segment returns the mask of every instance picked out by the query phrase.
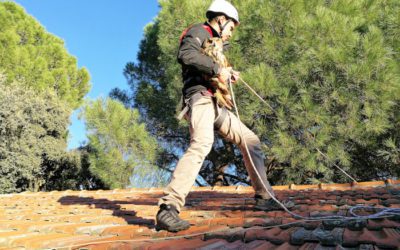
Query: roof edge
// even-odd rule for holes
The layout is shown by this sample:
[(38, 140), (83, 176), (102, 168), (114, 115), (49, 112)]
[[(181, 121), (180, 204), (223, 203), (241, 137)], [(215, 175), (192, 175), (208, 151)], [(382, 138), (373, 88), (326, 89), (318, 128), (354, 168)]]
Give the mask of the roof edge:
[[(380, 187), (388, 187), (400, 185), (400, 180), (388, 179), (383, 181), (354, 182), (348, 183), (338, 183), (326, 184), (324, 183), (312, 185), (299, 185), (295, 184), (272, 186), (274, 190), (278, 191), (293, 190), (343, 190), (364, 189)], [(76, 194), (84, 196), (91, 194), (97, 194), (134, 193), (162, 193), (164, 188), (154, 187), (151, 188), (131, 188), (125, 189), (101, 190), (83, 190), (79, 191), (71, 190), (60, 191), (40, 192), (35, 192), (27, 191), (19, 193), (9, 194), (0, 194), (0, 197), (25, 196), (34, 196), (44, 194), (57, 194), (61, 195)], [(204, 191), (211, 191), (231, 193), (250, 193), (255, 192), (251, 186), (207, 186), (205, 187), (193, 187), (191, 191), (193, 192)]]

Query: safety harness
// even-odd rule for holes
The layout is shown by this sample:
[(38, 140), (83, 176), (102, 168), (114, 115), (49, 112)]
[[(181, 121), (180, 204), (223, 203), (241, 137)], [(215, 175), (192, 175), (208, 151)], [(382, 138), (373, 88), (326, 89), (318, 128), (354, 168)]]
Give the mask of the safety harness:
[[(188, 31), (192, 28), (194, 24), (189, 25), (185, 30), (184, 30), (180, 36), (179, 41), (179, 43), (181, 43), (183, 39), (186, 35)], [(213, 37), (213, 33), (210, 26), (203, 24), (202, 27), (209, 33), (211, 37)]]
[[(191, 104), (195, 103), (195, 102), (203, 96), (209, 96), (213, 98), (215, 98), (214, 97), (210, 88), (206, 91), (202, 91), (193, 95), (190, 97), (186, 99), (182, 98), (181, 101), (182, 109), (181, 107), (181, 112), (177, 115), (176, 119), (180, 120), (186, 115), (191, 108)], [(219, 108), (217, 103), (216, 100), (213, 100), (215, 113), (214, 128), (215, 130), (219, 130), (221, 127), (228, 113), (227, 109), (225, 107), (221, 107)], [(186, 35), (187, 33), (193, 25), (191, 25), (183, 31), (179, 39), (180, 44)], [(213, 37), (213, 33), (210, 26), (203, 24), (202, 27), (209, 33), (211, 37)]]

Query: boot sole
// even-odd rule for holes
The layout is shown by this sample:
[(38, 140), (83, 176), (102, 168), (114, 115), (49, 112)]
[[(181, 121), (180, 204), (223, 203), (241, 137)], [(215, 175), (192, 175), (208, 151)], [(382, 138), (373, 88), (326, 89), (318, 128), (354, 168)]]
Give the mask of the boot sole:
[(156, 231), (166, 230), (166, 231), (175, 233), (181, 231), (185, 230), (190, 228), (190, 225), (186, 227), (176, 228), (169, 228), (164, 226), (160, 226), (156, 225), (155, 230), (156, 228)]

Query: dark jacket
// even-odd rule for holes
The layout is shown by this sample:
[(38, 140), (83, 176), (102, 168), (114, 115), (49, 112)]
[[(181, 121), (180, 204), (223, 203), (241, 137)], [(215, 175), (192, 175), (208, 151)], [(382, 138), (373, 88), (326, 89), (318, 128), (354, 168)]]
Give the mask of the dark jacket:
[[(210, 33), (202, 25), (210, 25), (207, 23), (204, 24), (196, 24), (189, 28), (183, 37), (180, 45), (177, 58), (179, 63), (182, 65), (182, 76), (184, 85), (182, 91), (185, 98), (189, 97), (195, 93), (209, 88), (209, 83), (203, 79), (204, 74), (212, 76), (218, 74), (221, 67), (208, 56), (204, 55), (201, 50), (203, 44), (205, 40), (211, 37)], [(213, 33), (213, 37), (219, 37), (219, 35), (211, 26), (211, 30)]]

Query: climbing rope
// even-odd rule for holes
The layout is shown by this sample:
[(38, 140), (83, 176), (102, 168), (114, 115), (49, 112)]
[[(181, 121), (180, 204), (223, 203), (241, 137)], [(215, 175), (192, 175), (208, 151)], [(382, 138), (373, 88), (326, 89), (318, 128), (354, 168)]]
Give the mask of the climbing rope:
[[(228, 85), (229, 85), (236, 114), (239, 121), (239, 124), (242, 140), (244, 143), (247, 155), (253, 168), (265, 191), (269, 194), (272, 199), (276, 202), (288, 213), (297, 219), (302, 219), (310, 221), (316, 221), (330, 219), (346, 220), (361, 219), (372, 219), (381, 218), (381, 216), (391, 216), (400, 215), (400, 208), (377, 208), (369, 206), (359, 206), (351, 207), (349, 211), (353, 217), (343, 216), (339, 215), (333, 216), (332, 215), (328, 216), (309, 217), (300, 215), (292, 212), (273, 195), (267, 188), (255, 166), (248, 148), (247, 143), (243, 136), (242, 125), (238, 109), (236, 102), (232, 84), (230, 76), (229, 78)], [(353, 211), (357, 210), (361, 210), (362, 209), (371, 209), (380, 211), (373, 214), (364, 216), (358, 215)], [(262, 98), (240, 77), (241, 81), (259, 98), (265, 103), (268, 103)], [(355, 179), (353, 178), (342, 169), (335, 164), (340, 170), (355, 181)], [(268, 106), (271, 110), (276, 113), (276, 112), (269, 104)], [(328, 157), (321, 152), (317, 149), (324, 157)]]
[[(272, 106), (268, 104), (268, 102), (263, 99), (251, 86), (240, 77), (241, 78), (239, 78), (246, 87), (254, 94), (265, 104), (269, 107), (271, 111), (277, 115), (278, 115), (274, 108), (272, 108)], [(332, 164), (342, 172), (354, 182), (357, 183), (357, 181), (350, 175), (344, 170), (337, 165), (337, 164), (333, 162)], [(316, 148), (315, 148), (317, 152), (327, 159), (328, 160), (329, 160), (328, 156), (322, 152), (321, 151), (320, 149)]]

